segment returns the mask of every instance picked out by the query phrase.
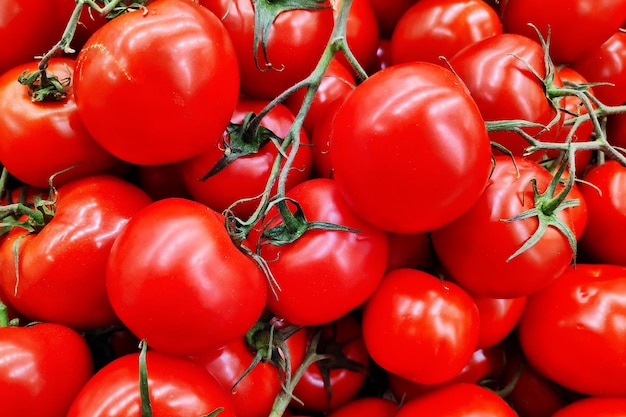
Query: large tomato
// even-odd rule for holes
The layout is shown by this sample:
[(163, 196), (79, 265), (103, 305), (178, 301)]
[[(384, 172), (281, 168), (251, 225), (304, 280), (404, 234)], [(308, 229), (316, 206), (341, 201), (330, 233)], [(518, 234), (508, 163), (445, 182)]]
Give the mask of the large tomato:
[(85, 128), (78, 113), (70, 80), (73, 76), (74, 60), (67, 58), (54, 58), (49, 62), (48, 73), (57, 77), (61, 82), (70, 81), (64, 100), (56, 101), (34, 102), (28, 93), (28, 88), (17, 81), (19, 76), (26, 71), (34, 71), (38, 69), (39, 61), (33, 61), (17, 66), (5, 72), (0, 78), (0, 160), (10, 173), (23, 182), (38, 187), (48, 187), (50, 176), (64, 170), (68, 170), (55, 177), (54, 182), (56, 187), (70, 179), (102, 172), (114, 164), (115, 158), (94, 141)]
[(253, 260), (238, 250), (226, 232), (223, 216), (200, 203), (180, 198), (167, 198), (153, 203), (134, 215), (120, 233), (113, 246), (107, 264), (106, 281), (109, 298), (113, 309), (124, 324), (141, 339), (146, 339), (149, 346), (156, 350), (178, 354), (193, 354), (207, 349), (219, 347), (244, 335), (260, 316), (266, 301), (266, 287), (265, 278)]
[(464, 290), (454, 283), (443, 281), (425, 272), (412, 269), (396, 269), (386, 274), (378, 288), (366, 303), (363, 318), (363, 337), (367, 348), (373, 360), (386, 370), (414, 382), (433, 384), (443, 382), (457, 375), (470, 359), (476, 347), (479, 328), (479, 314), (475, 302)]
[(58, 188), (54, 217), (36, 233), (31, 233), (21, 228), (15, 228), (8, 234), (0, 247), (0, 261), (4, 266), (0, 273), (0, 284), (10, 303), (21, 313), (31, 319), (59, 323), (81, 329), (89, 329), (104, 326), (119, 322), (109, 303), (105, 283), (105, 269), (111, 247), (126, 222), (138, 211), (151, 203), (151, 199), (138, 187), (117, 177), (105, 175), (97, 175), (74, 180)]
[(599, 417), (619, 417), (623, 416), (626, 409), (626, 398), (620, 397), (587, 397), (579, 400), (565, 406), (552, 415), (552, 417), (586, 417), (590, 416)]
[(407, 233), (428, 231), (444, 225), (463, 213), (476, 201), (486, 185), (491, 168), (491, 156), (490, 145), (483, 119), (474, 101), (460, 80), (449, 70), (438, 65), (424, 62), (413, 62), (390, 67), (376, 73), (355, 88), (345, 100), (335, 117), (330, 142), (330, 149), (335, 178), (350, 207), (361, 217), (384, 230)]
[(179, 161), (196, 155), (206, 150), (215, 138), (219, 138), (228, 124), (239, 95), (239, 74), (236, 55), (228, 33), (217, 17), (201, 6), (189, 0), (155, 0), (144, 9), (125, 14), (105, 24), (90, 37), (77, 56), (74, 89), (79, 113), (87, 129), (98, 143), (120, 159), (137, 164), (158, 164)]
[(587, 395), (626, 396), (626, 387), (621, 383), (626, 377), (626, 336), (623, 330), (623, 324), (626, 319), (626, 302), (623, 295), (626, 290), (626, 267), (611, 265), (578, 264), (569, 268), (547, 287), (529, 297), (519, 324), (519, 339), (525, 357), (539, 373), (567, 388)]
[[(521, 214), (536, 208), (532, 180), (536, 182), (538, 193), (544, 193), (553, 176), (545, 169), (533, 161), (523, 158), (513, 158), (498, 155), (495, 159), (495, 167), (485, 191), (474, 206), (453, 222), (432, 232), (431, 237), (435, 251), (444, 268), (456, 282), (474, 294), (495, 298), (511, 298), (524, 296), (543, 288), (564, 271), (573, 259), (573, 248), (565, 233), (552, 226), (547, 227), (536, 243), (514, 256), (539, 228), (539, 217), (545, 223), (547, 214), (556, 217), (572, 231), (576, 230), (575, 216), (587, 216), (586, 212), (577, 211), (578, 207), (562, 209), (550, 212), (551, 208), (542, 208), (540, 213), (526, 218), (510, 220)], [(556, 189), (555, 196), (563, 187), (559, 185)]]
[(65, 326), (51, 323), (42, 323), (23, 327), (0, 327), (0, 399), (3, 417), (45, 416), (50, 417), (65, 417), (74, 398), (91, 377), (93, 372), (93, 365), (90, 351), (84, 339), (75, 331)]

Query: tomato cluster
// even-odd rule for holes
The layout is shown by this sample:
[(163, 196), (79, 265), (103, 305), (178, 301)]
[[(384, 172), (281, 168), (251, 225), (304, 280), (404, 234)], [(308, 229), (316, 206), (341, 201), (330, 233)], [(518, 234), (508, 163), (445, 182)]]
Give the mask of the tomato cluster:
[(548, 6), (536, 0), (141, 0), (8, 0), (0, 12), (0, 263), (0, 413), (3, 417), (196, 416), (245, 417), (397, 417), (438, 416), (531, 417), (622, 416), (626, 414), (626, 151), (626, 0), (562, 0)]

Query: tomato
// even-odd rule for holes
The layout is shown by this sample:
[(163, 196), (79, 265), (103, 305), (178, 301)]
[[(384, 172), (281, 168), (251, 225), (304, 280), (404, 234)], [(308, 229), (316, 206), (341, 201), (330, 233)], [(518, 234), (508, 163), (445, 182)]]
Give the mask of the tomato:
[(429, 416), (464, 417), (471, 415), (486, 417), (517, 417), (517, 415), (505, 401), (495, 393), (478, 385), (465, 383), (459, 383), (447, 386), (406, 402), (399, 409), (394, 417), (408, 417)]
[[(371, 3), (371, 0), (352, 0), (348, 14), (346, 24), (346, 41), (347, 45), (354, 56), (363, 69), (367, 68), (374, 62), (378, 45), (379, 37), (379, 31), (377, 17)], [(333, 1), (334, 16), (337, 17), (339, 11), (342, 6), (342, 0)], [(341, 51), (337, 57), (344, 65), (351, 69), (351, 66)]]
[(417, 0), (398, 0), (391, 2), (384, 0), (370, 0), (371, 5), (374, 10), (378, 23), (380, 35), (383, 38), (388, 39), (390, 38), (397, 23), (401, 17)]
[(395, 64), (414, 61), (426, 61), (445, 66), (446, 64), (440, 57), (449, 59), (466, 46), (483, 39), (502, 33), (502, 27), (498, 14), (487, 4), (481, 0), (421, 0), (416, 3), (404, 13), (396, 25), (391, 38), (391, 62)]
[(412, 269), (396, 269), (386, 274), (378, 288), (365, 305), (363, 319), (363, 337), (368, 351), (373, 360), (384, 369), (411, 381), (427, 384), (444, 382), (459, 373), (470, 359), (476, 347), (479, 327), (479, 312), (472, 298), (462, 288), (451, 282), (445, 282), (425, 272)]
[(618, 417), (623, 415), (626, 408), (626, 398), (620, 397), (589, 397), (571, 403), (554, 413), (552, 417), (584, 417), (592, 415), (595, 417)]
[(260, 43), (255, 47), (254, 37), (255, 19), (255, 10), (251, 0), (201, 0), (200, 3), (221, 18), (233, 42), (241, 74), (241, 92), (245, 95), (257, 98), (272, 99), (296, 83), (307, 77), (316, 66), (330, 36), (334, 23), (333, 10), (327, 2), (319, 2), (320, 9), (314, 10), (293, 9), (282, 12), (271, 22), (266, 36), (260, 34), (258, 39), (266, 42), (266, 56)]
[(623, 231), (626, 226), (626, 203), (623, 197), (622, 191), (626, 185), (626, 168), (616, 161), (609, 160), (602, 164), (591, 167), (583, 177), (584, 181), (579, 184), (579, 189), (586, 202), (588, 211), (588, 218), (587, 225), (580, 239), (581, 252), (594, 263), (608, 263), (626, 265), (626, 252), (624, 248)]
[[(50, 177), (63, 170), (70, 169), (55, 177), (54, 184), (58, 186), (71, 179), (103, 172), (114, 164), (115, 158), (94, 141), (83, 124), (78, 113), (71, 82), (66, 92), (66, 97), (60, 101), (33, 102), (28, 93), (28, 88), (16, 81), (23, 72), (37, 70), (39, 61), (29, 61), (5, 72), (0, 78), (0, 161), (13, 176), (26, 183), (38, 187), (48, 187)], [(54, 58), (49, 62), (48, 73), (57, 76), (59, 80), (70, 79), (73, 74), (74, 60), (67, 58)]]
[(332, 131), (335, 117), (344, 100), (336, 100), (330, 103), (313, 128), (311, 135), (312, 168), (313, 176), (324, 178), (332, 178), (333, 174), (333, 166), (332, 159), (330, 155), (330, 140), (332, 136)]
[(625, 354), (623, 347), (626, 342), (622, 324), (626, 316), (626, 302), (623, 297), (626, 286), (626, 267), (611, 265), (578, 264), (569, 268), (559, 277), (544, 289), (530, 296), (519, 323), (519, 339), (524, 355), (532, 366), (542, 375), (569, 389), (583, 394), (609, 396), (625, 396), (626, 390), (621, 382), (626, 375)]
[(168, 198), (155, 202), (136, 213), (119, 234), (111, 250), (106, 269), (106, 284), (111, 305), (120, 319), (138, 338), (147, 340), (148, 345), (156, 350), (168, 353), (189, 355), (211, 348), (217, 348), (244, 335), (260, 316), (266, 301), (266, 287), (265, 278), (254, 261), (238, 250), (225, 230), (223, 216), (198, 202), (179, 198)]
[(359, 397), (331, 411), (328, 415), (328, 417), (393, 417), (397, 410), (398, 406), (394, 401), (380, 397)]
[(485, 187), (491, 168), (491, 150), (484, 122), (476, 105), (466, 88), (450, 70), (431, 63), (416, 62), (392, 66), (374, 74), (362, 83), (346, 98), (335, 117), (330, 142), (330, 149), (335, 179), (352, 210), (367, 221), (384, 230), (405, 233), (425, 232), (444, 225), (460, 215), (476, 201)]
[(493, 298), (476, 295), (472, 296), (479, 310), (480, 322), (480, 329), (478, 343), (478, 347), (487, 347), (494, 346), (503, 341), (513, 330), (516, 326), (523, 311), (526, 301), (526, 296), (515, 298)]
[[(36, 233), (30, 233), (21, 228), (15, 228), (8, 234), (0, 247), (0, 262), (5, 266), (0, 274), (0, 284), (9, 301), (20, 313), (34, 320), (58, 323), (80, 329), (91, 329), (119, 322), (108, 299), (105, 283), (105, 269), (110, 249), (126, 222), (138, 211), (151, 203), (151, 199), (138, 187), (122, 179), (106, 175), (97, 175), (74, 180), (59, 187), (54, 217)], [(16, 250), (18, 258), (16, 266)]]
[(391, 40), (387, 39), (381, 38), (378, 43), (378, 49), (377, 47), (376, 57), (370, 66), (367, 70), (368, 74), (372, 74), (391, 65)]
[(626, 148), (626, 113), (616, 113), (608, 116), (606, 120), (606, 138), (609, 143), (614, 147), (619, 147)]
[(424, 269), (429, 266), (433, 260), (433, 252), (428, 233), (421, 233), (405, 234), (388, 232), (389, 248), (389, 255), (387, 271), (399, 268), (419, 268)]
[[(220, 171), (203, 181), (201, 179), (223, 158), (231, 152), (226, 145), (233, 144), (233, 148), (238, 147), (226, 132), (223, 138), (213, 141), (212, 146), (205, 152), (195, 157), (182, 162), (178, 165), (184, 184), (193, 199), (206, 205), (219, 212), (223, 211), (240, 199), (251, 199), (232, 206), (232, 211), (242, 218), (251, 216), (259, 203), (259, 197), (265, 189), (276, 157), (279, 151), (276, 144), (268, 139), (259, 148), (257, 152), (238, 157)], [(305, 180), (310, 176), (312, 159), (308, 136), (301, 129), (299, 147), (286, 182), (286, 190)], [(278, 104), (262, 119), (261, 125), (283, 140), (286, 137), (296, 116), (284, 105)], [(231, 118), (232, 123), (242, 123), (247, 113), (251, 112), (257, 114), (268, 104), (267, 100), (253, 99), (241, 97)], [(253, 132), (244, 132), (243, 140), (248, 145), (258, 139)], [(291, 151), (294, 147), (288, 147), (287, 152)], [(272, 192), (276, 191), (275, 185)]]
[(158, 200), (171, 197), (192, 198), (186, 188), (179, 168), (177, 164), (160, 164), (158, 165), (142, 165), (136, 166), (135, 174), (138, 185), (151, 196), (152, 200)]
[(20, 0), (4, 0), (0, 9), (0, 74), (18, 65), (32, 61), (36, 57), (47, 53), (60, 39), (76, 3), (63, 0), (34, 0), (25, 2)]
[(537, 39), (536, 30), (528, 24), (533, 24), (546, 38), (550, 30), (550, 57), (557, 63), (570, 63), (576, 60), (581, 54), (590, 49), (599, 46), (618, 30), (626, 18), (626, 3), (620, 0), (567, 0), (553, 1), (547, 8), (542, 0), (503, 0), (500, 5), (500, 12), (505, 32), (524, 35), (532, 39)]
[[(506, 33), (490, 37), (474, 43), (460, 51), (450, 59), (449, 64), (467, 86), (478, 106), (482, 115), (486, 121), (510, 120), (523, 120), (551, 127), (548, 131), (538, 127), (521, 128), (524, 132), (542, 141), (552, 142), (558, 134), (563, 122), (561, 117), (554, 123), (558, 110), (547, 97), (544, 82), (537, 77), (546, 77), (544, 54), (541, 44), (529, 38), (514, 34)], [(529, 144), (521, 135), (513, 131), (490, 131), (489, 136), (490, 140), (504, 146), (515, 155), (522, 156)], [(557, 86), (562, 85), (560, 78), (556, 74), (552, 83)]]
[(236, 55), (228, 33), (217, 17), (199, 5), (187, 0), (156, 0), (144, 9), (127, 13), (105, 24), (91, 36), (79, 53), (76, 60), (74, 89), (79, 113), (87, 129), (98, 143), (114, 155), (127, 162), (150, 165), (176, 162), (196, 155), (208, 149), (214, 139), (220, 137), (227, 125), (239, 96), (239, 75)]
[[(158, 352), (148, 351), (146, 357), (147, 381), (153, 416), (187, 417), (207, 415), (219, 408), (224, 408), (219, 414), (220, 417), (234, 417), (235, 413), (229, 398), (214, 377), (197, 364), (186, 358), (170, 356)], [(126, 355), (113, 361), (96, 373), (80, 391), (72, 404), (67, 417), (123, 417), (141, 414), (139, 374), (139, 353)]]
[[(512, 159), (508, 156), (497, 156), (495, 160), (495, 167), (485, 191), (473, 207), (453, 222), (430, 233), (435, 252), (444, 268), (456, 282), (473, 294), (494, 298), (513, 298), (525, 296), (539, 290), (547, 285), (564, 271), (573, 259), (573, 249), (566, 235), (555, 227), (548, 227), (534, 244), (512, 258), (535, 233), (539, 227), (539, 218), (536, 214), (524, 219), (509, 220), (536, 207), (532, 179), (536, 182), (538, 193), (544, 193), (552, 179), (552, 175), (545, 169), (533, 161), (523, 158)], [(572, 231), (576, 229), (575, 217), (588, 215), (574, 207), (551, 212)], [(563, 188), (559, 184), (556, 188), (555, 195)]]
[(75, 331), (65, 326), (51, 323), (42, 323), (23, 327), (0, 327), (0, 399), (4, 417), (44, 416), (51, 417), (65, 417), (75, 396), (92, 375), (93, 365), (90, 351), (84, 339)]
[[(310, 229), (294, 241), (283, 245), (275, 245), (265, 236), (259, 236), (260, 230), (253, 230), (249, 238), (250, 243), (260, 245), (260, 255), (265, 259), (276, 282), (275, 294), (268, 295), (267, 308), (293, 324), (309, 326), (329, 323), (343, 316), (364, 302), (376, 288), (382, 277), (387, 263), (388, 244), (386, 234), (356, 216), (341, 197), (338, 186), (333, 180), (319, 178), (302, 182), (287, 192), (286, 197), (297, 201), (308, 222), (325, 222), (349, 228), (345, 230)], [(261, 226), (266, 230), (286, 223), (275, 217), (278, 213), (273, 209), (267, 216), (268, 220)], [(288, 202), (288, 210), (293, 211), (294, 207)]]

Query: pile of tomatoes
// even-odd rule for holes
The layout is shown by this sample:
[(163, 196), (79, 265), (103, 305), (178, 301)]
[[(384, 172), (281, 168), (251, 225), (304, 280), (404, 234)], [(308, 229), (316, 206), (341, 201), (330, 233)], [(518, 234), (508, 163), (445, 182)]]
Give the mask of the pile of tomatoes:
[(547, 3), (536, 0), (142, 0), (7, 0), (0, 10), (0, 194), (0, 414), (4, 417), (199, 416), (242, 417), (411, 417), (422, 416), (565, 417), (626, 415), (626, 72), (626, 0), (573, 0)]

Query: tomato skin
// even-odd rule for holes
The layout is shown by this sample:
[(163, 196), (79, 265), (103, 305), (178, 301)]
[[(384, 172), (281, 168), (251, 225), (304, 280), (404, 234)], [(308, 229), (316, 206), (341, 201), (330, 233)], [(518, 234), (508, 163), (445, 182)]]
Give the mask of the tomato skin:
[(229, 33), (234, 45), (241, 74), (241, 93), (254, 98), (272, 99), (296, 83), (307, 77), (315, 67), (331, 34), (334, 22), (333, 11), (329, 3), (321, 5), (328, 6), (318, 10), (290, 10), (279, 14), (271, 26), (267, 40), (267, 62), (263, 56), (261, 44), (256, 52), (260, 69), (256, 65), (254, 59), (254, 9), (251, 0), (201, 0), (200, 4), (212, 11), (218, 17), (226, 16), (221, 20)]
[(372, 359), (384, 369), (411, 381), (427, 384), (444, 382), (459, 373), (471, 357), (475, 349), (478, 336), (479, 316), (478, 310), (474, 302), (466, 292), (456, 284), (443, 281), (425, 272), (411, 269), (396, 269), (386, 274), (375, 293), (369, 298), (365, 306), (362, 325), (364, 341)]
[[(66, 92), (68, 97), (58, 102), (42, 102), (34, 103), (28, 93), (28, 88), (17, 81), (18, 77), (25, 71), (35, 71), (38, 67), (39, 61), (29, 61), (5, 72), (0, 78), (0, 142), (0, 160), (10, 173), (23, 182), (38, 187), (48, 187), (50, 176), (68, 168), (75, 167), (55, 177), (54, 184), (58, 186), (71, 179), (92, 174), (101, 173), (113, 165), (116, 159), (95, 142), (86, 129), (79, 116), (71, 83)], [(73, 76), (74, 60), (67, 58), (54, 58), (49, 62), (48, 73), (57, 76), (60, 81)]]
[(371, 5), (374, 10), (378, 22), (380, 37), (386, 39), (390, 38), (397, 23), (401, 17), (417, 0), (397, 0), (393, 2), (390, 2), (386, 0), (370, 0)]
[(445, 66), (447, 64), (440, 57), (449, 59), (466, 46), (488, 37), (502, 33), (502, 26), (498, 14), (487, 4), (481, 0), (421, 0), (416, 3), (404, 13), (396, 25), (391, 38), (391, 50), (392, 64), (415, 61), (425, 61)]
[[(491, 150), (483, 119), (467, 89), (450, 70), (431, 63), (415, 62), (389, 67), (374, 74), (362, 83), (346, 98), (335, 117), (330, 142), (331, 159), (334, 169), (334, 177), (349, 205), (358, 215), (381, 229), (394, 232), (409, 233), (429, 231), (448, 223), (468, 209), (478, 198), (485, 186), (491, 169)], [(424, 203), (424, 196), (428, 196), (428, 204)]]
[(621, 382), (626, 375), (625, 356), (623, 347), (626, 342), (621, 324), (626, 316), (626, 304), (622, 296), (626, 288), (626, 267), (611, 265), (577, 264), (575, 268), (571, 267), (544, 289), (529, 297), (518, 327), (519, 339), (524, 355), (532, 366), (541, 374), (562, 386), (583, 394), (609, 396), (624, 396), (626, 391)]
[(480, 318), (480, 329), (478, 342), (478, 346), (483, 348), (496, 345), (504, 340), (513, 330), (516, 326), (523, 311), (526, 301), (526, 296), (515, 298), (494, 298), (475, 295), (472, 296), (478, 307)]
[[(0, 275), (0, 284), (9, 301), (19, 312), (33, 320), (58, 323), (79, 329), (91, 329), (117, 323), (117, 318), (109, 302), (105, 285), (105, 269), (110, 250), (114, 241), (128, 220), (138, 211), (151, 203), (151, 199), (138, 187), (122, 179), (107, 175), (97, 175), (74, 180), (58, 188), (55, 216), (37, 234), (29, 234), (25, 229), (15, 228), (8, 234), (0, 247), (0, 260), (4, 266)], [(19, 264), (19, 281), (16, 275), (14, 247), (18, 241)]]
[[(74, 88), (79, 113), (85, 125), (96, 141), (114, 155), (127, 162), (150, 165), (176, 162), (196, 155), (207, 149), (213, 138), (220, 137), (227, 125), (239, 95), (239, 74), (235, 52), (227, 31), (217, 17), (199, 5), (187, 0), (157, 0), (149, 4), (146, 9), (128, 13), (105, 24), (90, 37), (77, 56)], [(104, 117), (115, 112), (116, 117)]]
[(359, 397), (331, 411), (328, 415), (328, 417), (393, 417), (398, 409), (398, 405), (394, 401), (381, 397)]
[[(200, 366), (185, 358), (170, 356), (157, 352), (147, 351), (146, 362), (151, 405), (154, 416), (188, 417), (205, 415), (222, 406), (223, 410), (219, 415), (223, 417), (236, 417), (229, 398), (214, 378)], [(113, 361), (96, 373), (79, 392), (66, 417), (123, 417), (141, 414), (139, 383), (139, 353), (126, 355)]]
[[(565, 235), (550, 226), (536, 244), (514, 258), (507, 261), (536, 231), (539, 223), (536, 217), (506, 222), (502, 219), (510, 219), (534, 207), (534, 201), (531, 179), (535, 177), (539, 192), (544, 192), (552, 178), (548, 171), (533, 161), (523, 158), (515, 158), (515, 163), (509, 156), (496, 156), (495, 167), (484, 193), (473, 207), (453, 222), (430, 233), (435, 251), (441, 263), (452, 279), (473, 294), (494, 298), (513, 298), (526, 296), (546, 286), (566, 269), (573, 257), (572, 249)], [(567, 208), (557, 214), (571, 229), (575, 230), (574, 216), (587, 214), (575, 212), (575, 208)]]
[(394, 417), (408, 417), (429, 416), (464, 417), (472, 416), (491, 417), (517, 417), (517, 415), (504, 400), (494, 392), (475, 384), (459, 383), (442, 388), (406, 402), (399, 409)]
[(567, 405), (556, 412), (552, 417), (585, 417), (593, 415), (595, 417), (621, 417), (626, 409), (626, 398), (620, 397), (587, 397), (579, 400)]
[[(353, 0), (349, 8), (346, 24), (346, 43), (356, 59), (363, 69), (366, 69), (375, 61), (379, 38), (379, 31), (377, 17), (371, 3), (371, 0)], [(340, 9), (342, 4), (342, 0), (333, 1), (334, 17), (336, 18)], [(344, 64), (347, 68), (352, 68), (348, 61), (341, 51), (337, 56), (338, 60)]]
[(428, 233), (419, 233), (409, 234), (393, 233), (388, 233), (389, 249), (389, 255), (387, 267), (387, 272), (399, 268), (413, 268), (424, 269), (429, 266), (433, 260), (433, 251)]
[(608, 263), (622, 265), (626, 265), (626, 252), (624, 248), (624, 242), (623, 231), (626, 226), (626, 204), (622, 196), (622, 191), (626, 185), (626, 169), (618, 161), (610, 160), (603, 164), (591, 167), (583, 177), (584, 181), (579, 184), (579, 189), (584, 198), (587, 205), (588, 213), (587, 225), (580, 239), (581, 252), (593, 263)]
[(265, 278), (255, 262), (238, 250), (226, 232), (223, 216), (198, 202), (179, 198), (167, 198), (154, 203), (135, 214), (120, 233), (113, 246), (107, 263), (106, 284), (112, 307), (122, 322), (140, 339), (146, 339), (150, 348), (167, 353), (189, 355), (211, 348), (217, 348), (243, 335), (259, 318), (266, 301), (266, 287)]
[(0, 399), (4, 417), (44, 416), (53, 417), (65, 417), (75, 396), (92, 375), (93, 365), (90, 351), (82, 337), (75, 331), (65, 326), (51, 323), (41, 323), (25, 327), (0, 327), (0, 355), (4, 358), (0, 362)]

